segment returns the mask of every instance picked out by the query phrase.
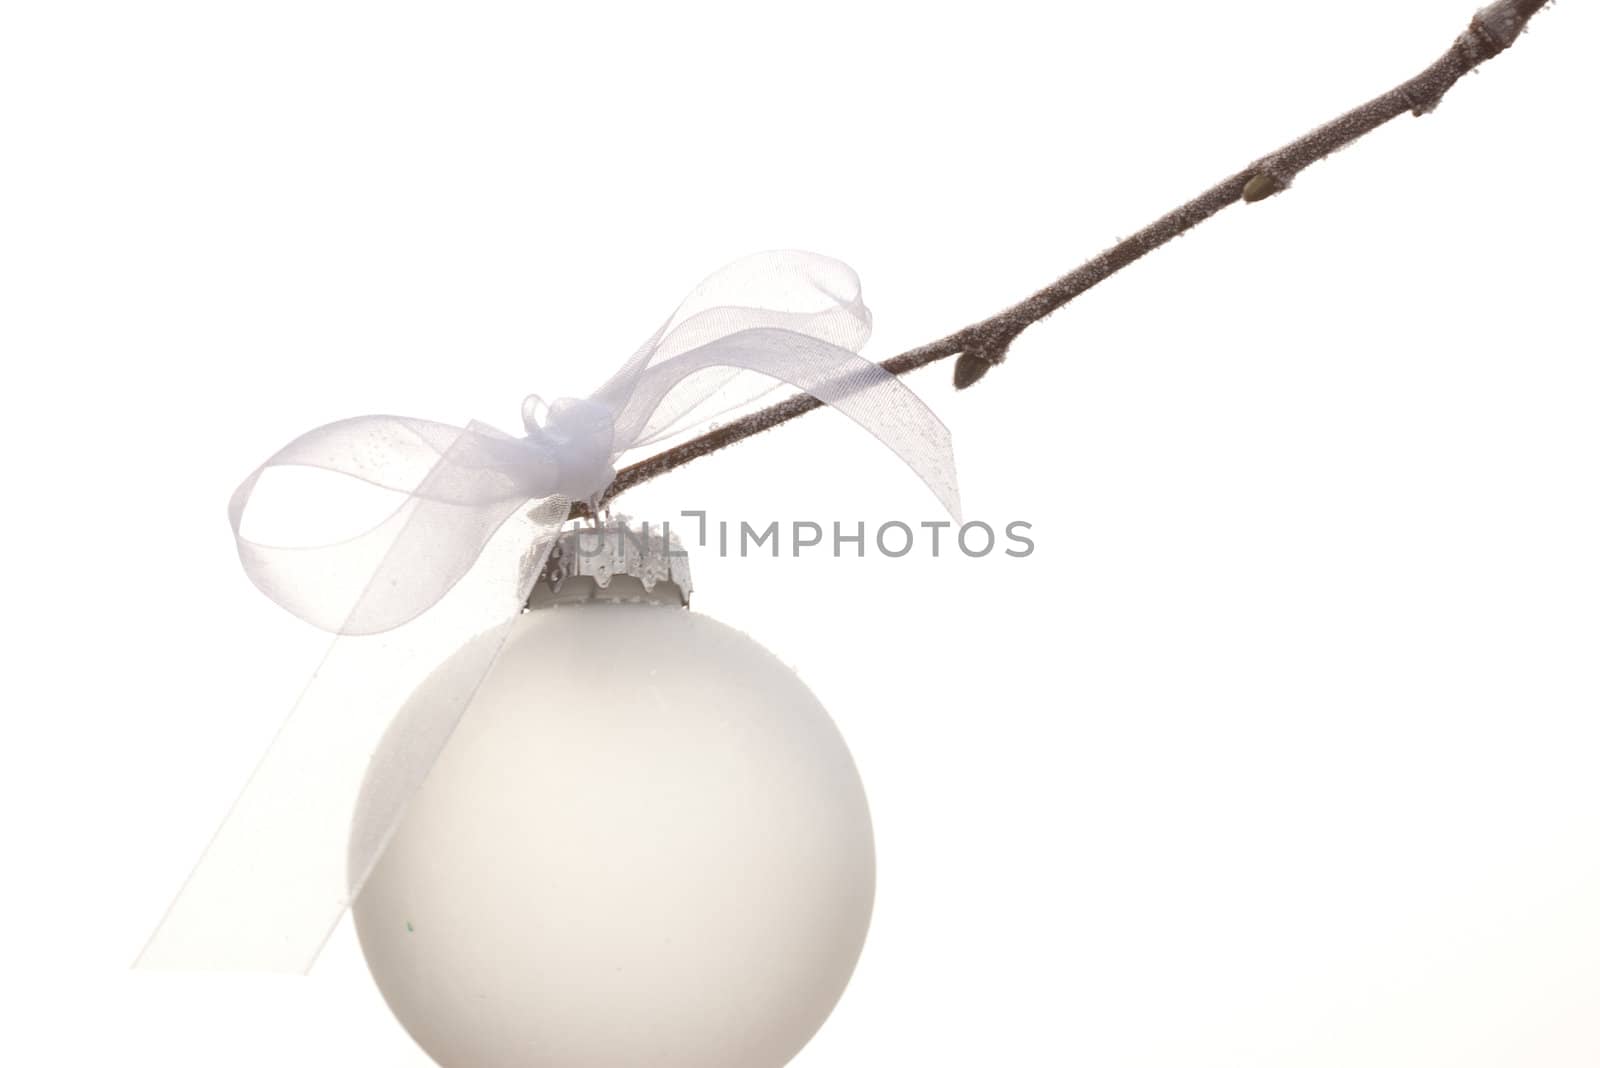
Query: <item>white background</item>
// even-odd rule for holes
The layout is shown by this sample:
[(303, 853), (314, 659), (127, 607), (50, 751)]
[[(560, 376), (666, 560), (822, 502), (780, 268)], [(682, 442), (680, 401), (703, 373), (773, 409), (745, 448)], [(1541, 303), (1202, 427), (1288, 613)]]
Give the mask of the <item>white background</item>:
[[(1304, 175), (1289, 195), (1227, 212), (1032, 330), (978, 389), (954, 394), (944, 366), (911, 379), (953, 429), (970, 517), (1032, 521), (1039, 550), (1029, 559), (696, 559), (697, 609), (744, 628), (795, 666), (835, 714), (868, 783), (881, 851), (876, 923), (855, 983), (798, 1065), (1392, 1066), (1600, 1064), (1600, 613), (1600, 387), (1594, 309), (1594, 5), (1560, 4), (1425, 120), (1403, 119)], [(5, 376), (6, 735), (0, 754), (5, 1064), (426, 1066), (380, 1002), (346, 926), (310, 979), (132, 974), (129, 964), (305, 680), (324, 642), (252, 591), (234, 559), (223, 506), (236, 481), (295, 433), (342, 416), (379, 411), (514, 427), (523, 393), (581, 393), (599, 382), (706, 272), (750, 250), (794, 245), (844, 258), (863, 274), (881, 358), (997, 310), (1276, 145), (1422, 68), (1465, 26), (1471, 0), (769, 5), (78, 4), (9, 2), (0, 15), (0, 350)], [(701, 507), (731, 519), (935, 519), (937, 505), (903, 468), (840, 417), (824, 413), (661, 480), (623, 501), (638, 515)]]

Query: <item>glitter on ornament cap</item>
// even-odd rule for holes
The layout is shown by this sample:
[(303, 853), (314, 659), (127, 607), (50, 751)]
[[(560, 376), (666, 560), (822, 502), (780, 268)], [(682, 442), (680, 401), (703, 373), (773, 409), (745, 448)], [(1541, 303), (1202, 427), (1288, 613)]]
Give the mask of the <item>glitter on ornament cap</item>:
[(563, 532), (550, 551), (526, 604), (529, 610), (559, 605), (592, 602), (656, 604), (688, 607), (692, 590), (688, 558), (679, 538), (668, 527), (632, 522), (627, 516), (615, 516), (596, 526), (581, 525)]

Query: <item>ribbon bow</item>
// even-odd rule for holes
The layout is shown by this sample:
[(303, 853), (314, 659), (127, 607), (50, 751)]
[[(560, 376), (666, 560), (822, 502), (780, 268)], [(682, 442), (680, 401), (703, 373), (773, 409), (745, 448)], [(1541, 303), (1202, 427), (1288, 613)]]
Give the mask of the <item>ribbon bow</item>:
[[(721, 417), (782, 384), (796, 387), (855, 420), (903, 459), (958, 520), (959, 502), (949, 435), (942, 423), (898, 378), (857, 354), (871, 330), (855, 272), (836, 259), (784, 250), (741, 259), (707, 278), (629, 360), (589, 398), (525, 399), (521, 437), (475, 422), (462, 427), (397, 416), (367, 415), (320, 426), (287, 444), (247, 478), (230, 500), (229, 514), (243, 568), (259, 590), (300, 618), (339, 636), (141, 957), (139, 965), (306, 971), (379, 859), (411, 796), (421, 784), (495, 659), (575, 499), (593, 501), (609, 486), (622, 457)], [(352, 537), (308, 546), (265, 545), (243, 535), (246, 515), (264, 509), (268, 481), (287, 468), (316, 468), (373, 486), (399, 500), (383, 519)], [(429, 684), (425, 709), (406, 702), (423, 677)], [(377, 746), (386, 731), (403, 744)]]
[[(949, 435), (936, 416), (896, 377), (856, 354), (871, 331), (856, 274), (842, 262), (807, 253), (774, 252), (739, 260), (705, 280), (672, 316), (610, 380), (587, 399), (562, 398), (547, 407), (535, 394), (523, 403), (525, 436), (516, 437), (475, 422), (464, 428), (396, 416), (363, 416), (319, 427), (288, 444), (246, 479), (231, 500), (230, 515), (244, 569), (260, 589), (289, 611), (327, 631), (371, 635), (403, 625), (441, 599), (470, 569), (492, 534), (514, 513), (536, 501), (589, 500), (609, 486), (621, 456), (716, 418), (780, 383), (795, 386), (853, 418), (903, 458), (954, 515), (959, 507)], [(386, 519), (352, 538), (308, 548), (260, 545), (242, 535), (241, 524), (263, 476), (286, 466), (318, 467), (404, 496)]]

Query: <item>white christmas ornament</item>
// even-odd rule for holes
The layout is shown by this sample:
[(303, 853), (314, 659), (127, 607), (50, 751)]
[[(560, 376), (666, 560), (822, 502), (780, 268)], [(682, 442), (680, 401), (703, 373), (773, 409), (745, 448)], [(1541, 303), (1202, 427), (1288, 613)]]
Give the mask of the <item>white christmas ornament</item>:
[[(748, 636), (681, 606), (676, 584), (661, 582), (648, 594), (635, 578), (617, 575), (602, 589), (581, 576), (564, 580), (558, 599), (579, 600), (523, 614), (355, 904), (354, 915), (370, 968), (392, 1010), (417, 1042), (444, 1068), (772, 1068), (786, 1064), (822, 1025), (850, 978), (868, 928), (875, 882), (872, 831), (864, 794), (850, 755), (826, 712), (793, 672)], [(431, 715), (427, 683), (407, 705), (392, 733), (403, 737), (409, 719)]]
[[(614, 375), (589, 397), (524, 401), (524, 433), (372, 414), (320, 426), (288, 443), (242, 482), (228, 508), (242, 565), (255, 586), (294, 615), (338, 637), (140, 958), (141, 966), (306, 972), (351, 906), (373, 975), (400, 1021), (444, 1068), (780, 1068), (812, 1037), (844, 990), (864, 941), (874, 895), (873, 837), (862, 788), (846, 748), (821, 706), (790, 671), (743, 634), (687, 611), (688, 566), (663, 543), (606, 526), (598, 552), (561, 530), (579, 501), (593, 514), (624, 459), (736, 410), (781, 383), (848, 415), (902, 458), (959, 521), (959, 500), (948, 430), (894, 374), (858, 355), (871, 326), (854, 271), (838, 261), (793, 251), (741, 259), (709, 277)], [(322, 512), (325, 499), (284, 493), (304, 467), (349, 479), (361, 493), (392, 496), (393, 511), (332, 539), (283, 545), (261, 535), (255, 520)]]

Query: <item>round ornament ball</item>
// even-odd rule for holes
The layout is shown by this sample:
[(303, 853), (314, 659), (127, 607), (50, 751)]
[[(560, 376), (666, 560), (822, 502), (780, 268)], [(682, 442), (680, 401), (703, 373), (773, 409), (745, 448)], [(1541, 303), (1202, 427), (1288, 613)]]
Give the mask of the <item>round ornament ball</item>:
[[(445, 1068), (781, 1068), (813, 1037), (845, 990), (867, 935), (875, 886), (874, 842), (865, 794), (851, 756), (825, 709), (789, 668), (743, 633), (682, 607), (679, 597), (618, 576), (608, 591), (592, 585), (576, 602), (524, 612), (353, 906), (367, 965), (390, 1008), (420, 1046)], [(421, 686), (384, 744), (396, 745), (410, 719), (427, 715), (429, 685)]]

